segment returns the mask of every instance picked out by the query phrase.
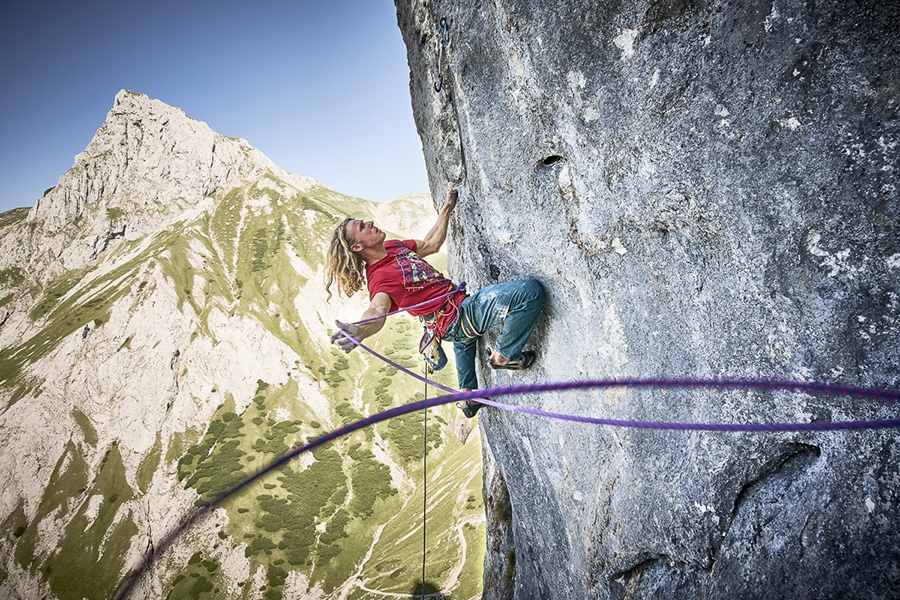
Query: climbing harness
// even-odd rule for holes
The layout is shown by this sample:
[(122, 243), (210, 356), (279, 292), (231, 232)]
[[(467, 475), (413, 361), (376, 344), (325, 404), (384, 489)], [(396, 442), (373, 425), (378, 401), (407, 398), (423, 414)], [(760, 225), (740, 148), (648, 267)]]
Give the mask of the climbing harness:
[(441, 32), (441, 36), (438, 42), (438, 64), (437, 69), (438, 75), (438, 79), (434, 84), (434, 89), (437, 94), (441, 91), (443, 83), (443, 67), (444, 45), (448, 39), (448, 28), (446, 18), (442, 18), (439, 25), (439, 29)]
[(484, 332), (480, 332), (474, 325), (468, 315), (462, 311), (459, 312), (459, 323), (461, 331), (469, 338), (476, 338), (482, 336)]
[[(426, 363), (427, 373), (441, 370), (447, 363), (447, 358), (441, 346), (441, 337), (437, 335), (438, 320), (448, 318), (455, 313), (462, 314), (457, 305), (447, 296), (442, 305), (434, 312), (418, 317), (424, 323), (424, 331), (419, 343), (419, 353), (423, 355)], [(450, 286), (449, 295), (455, 291), (465, 290), (465, 284), (463, 283), (458, 286)]]
[[(426, 325), (424, 334), (419, 345), (419, 353), (423, 354), (432, 368), (431, 372), (442, 369), (447, 363), (447, 358), (440, 346), (440, 338), (435, 334), (434, 325), (438, 318), (449, 314), (458, 309), (453, 302), (448, 302), (449, 298), (458, 292), (466, 293), (466, 282), (461, 282), (457, 285), (452, 287), (445, 293), (434, 298), (384, 314), (353, 322), (352, 325), (358, 325), (383, 319), (401, 313), (433, 304), (440, 300), (444, 301), (437, 310), (420, 318)], [(346, 336), (346, 332), (341, 332)]]

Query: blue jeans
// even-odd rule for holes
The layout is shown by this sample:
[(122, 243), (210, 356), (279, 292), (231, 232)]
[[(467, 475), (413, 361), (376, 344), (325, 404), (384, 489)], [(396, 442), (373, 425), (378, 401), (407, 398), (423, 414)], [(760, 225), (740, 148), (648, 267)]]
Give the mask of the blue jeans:
[(496, 351), (510, 360), (519, 360), (521, 352), (535, 326), (545, 298), (544, 289), (538, 281), (532, 278), (487, 286), (464, 299), (459, 308), (461, 314), (448, 329), (443, 339), (454, 343), (459, 388), (477, 389), (478, 385), (475, 370), (475, 360), (478, 338), (469, 338), (463, 332), (460, 322), (465, 316), (481, 334), (500, 324), (502, 328), (496, 342)]

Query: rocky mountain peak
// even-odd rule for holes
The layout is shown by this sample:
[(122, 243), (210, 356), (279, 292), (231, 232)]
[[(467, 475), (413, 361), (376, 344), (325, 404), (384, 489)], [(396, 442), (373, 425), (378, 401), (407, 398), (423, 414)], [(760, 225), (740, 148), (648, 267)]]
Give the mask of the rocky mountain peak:
[(121, 239), (135, 239), (171, 224), (187, 211), (195, 210), (220, 189), (234, 187), (243, 181), (256, 179), (268, 172), (300, 189), (315, 185), (314, 180), (285, 173), (246, 141), (217, 134), (206, 123), (189, 118), (183, 110), (142, 94), (121, 90), (102, 125), (84, 151), (77, 155), (73, 167), (62, 175), (57, 185), (46, 193), (29, 212), (28, 221), (37, 224), (42, 240), (32, 245), (50, 250), (50, 255), (62, 260), (51, 272), (79, 268), (100, 255)]

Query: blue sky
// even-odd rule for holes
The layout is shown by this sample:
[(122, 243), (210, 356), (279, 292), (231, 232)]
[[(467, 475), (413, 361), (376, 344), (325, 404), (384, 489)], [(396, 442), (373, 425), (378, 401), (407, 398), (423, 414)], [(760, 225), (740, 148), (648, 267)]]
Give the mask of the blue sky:
[(81, 2), (36, 0), (4, 4), (0, 11), (0, 212), (33, 204), (69, 168), (103, 122), (119, 89), (128, 89), (182, 108), (189, 117), (205, 122), (218, 133), (247, 140), (285, 170), (312, 177), (342, 193), (380, 201), (411, 192), (429, 192), (420, 143), (412, 117), (406, 56), (392, 0), (162, 0), (154, 2), (87, 0)]

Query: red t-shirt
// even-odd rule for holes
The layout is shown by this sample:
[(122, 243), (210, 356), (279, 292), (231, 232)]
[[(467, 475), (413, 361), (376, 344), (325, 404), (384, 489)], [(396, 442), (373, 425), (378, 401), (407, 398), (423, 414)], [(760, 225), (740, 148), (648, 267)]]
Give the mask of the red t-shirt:
[[(378, 293), (385, 293), (391, 298), (391, 311), (397, 310), (401, 307), (409, 307), (444, 295), (454, 287), (453, 283), (436, 270), (416, 253), (417, 247), (415, 240), (387, 240), (383, 245), (388, 255), (379, 261), (366, 267), (367, 285), (371, 301)], [(413, 317), (431, 313), (439, 309), (448, 299), (453, 306), (439, 314), (436, 325), (438, 335), (442, 336), (456, 317), (456, 309), (465, 297), (463, 291), (448, 297), (408, 311)]]

